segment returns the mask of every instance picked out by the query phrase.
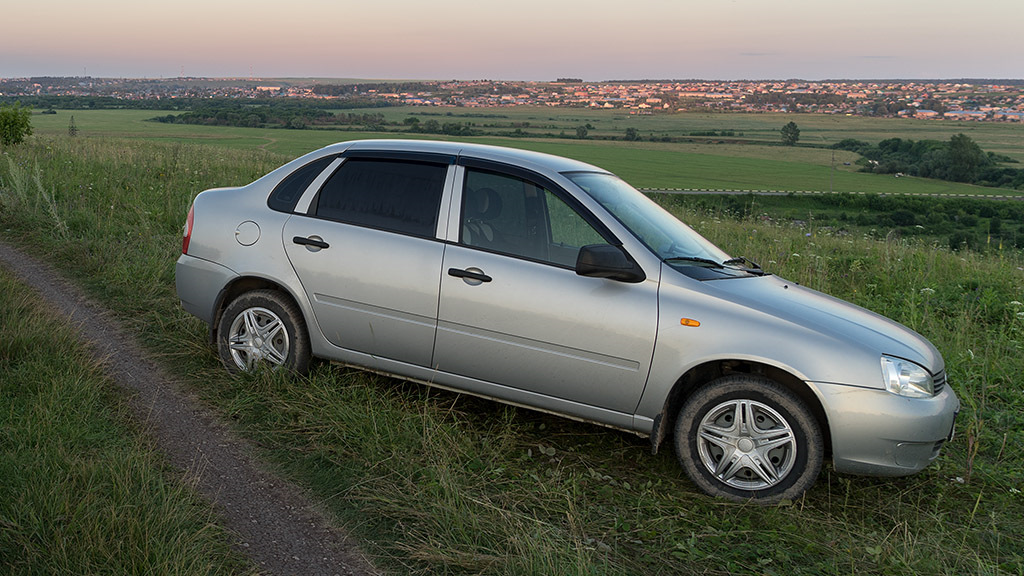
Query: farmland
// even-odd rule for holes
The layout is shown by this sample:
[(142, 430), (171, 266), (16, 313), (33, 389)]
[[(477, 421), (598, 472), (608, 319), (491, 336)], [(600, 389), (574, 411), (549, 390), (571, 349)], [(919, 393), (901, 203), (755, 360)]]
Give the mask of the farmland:
[[(982, 148), (1024, 161), (1024, 127), (1011, 125), (800, 115), (683, 114), (667, 116), (634, 116), (597, 111), (564, 111), (512, 108), (494, 112), (512, 122), (539, 122), (540, 130), (573, 131), (578, 125), (590, 123), (597, 133), (617, 134), (634, 125), (645, 135), (647, 122), (656, 132), (684, 136), (694, 131), (733, 130), (755, 139), (754, 145), (737, 143), (729, 139), (698, 137), (692, 142), (667, 143), (539, 138), (469, 137), (464, 140), (522, 147), (578, 158), (612, 170), (638, 187), (808, 190), (858, 193), (995, 194), (991, 189), (946, 182), (880, 177), (858, 173), (853, 153), (816, 148), (776, 146), (779, 127), (795, 117), (801, 124), (802, 142), (826, 147), (848, 137), (873, 142), (898, 134), (904, 138), (946, 140), (959, 132), (969, 134)], [(71, 116), (83, 136), (107, 136), (149, 140), (215, 144), (219, 147), (263, 150), (293, 157), (337, 141), (362, 138), (399, 137), (428, 137), (417, 134), (338, 130), (292, 130), (164, 124), (146, 121), (161, 113), (143, 110), (86, 110), (34, 115), (33, 121), (37, 134), (66, 134)], [(367, 109), (397, 122), (411, 115), (430, 113), (435, 109), (412, 108)], [(472, 118), (479, 112), (462, 112)]]
[[(1019, 376), (1024, 370), (1024, 259), (1016, 248), (950, 251), (946, 243), (853, 227), (845, 232), (802, 215), (820, 210), (803, 198), (779, 198), (792, 205), (758, 208), (767, 198), (728, 200), (659, 195), (658, 202), (728, 251), (760, 261), (769, 271), (893, 317), (932, 339), (946, 358), (950, 382), (963, 402), (956, 438), (932, 467), (902, 480), (845, 477), (826, 469), (805, 499), (769, 509), (709, 500), (686, 480), (669, 450), (652, 457), (643, 438), (322, 364), (304, 381), (266, 373), (238, 379), (227, 377), (207, 343), (205, 327), (179, 309), (173, 290), (173, 264), (180, 246), (180, 227), (192, 196), (203, 188), (249, 182), (291, 157), (334, 141), (380, 134), (200, 127), (143, 122), (152, 111), (74, 111), (79, 136), (67, 136), (68, 111), (54, 115), (33, 117), (37, 136), (0, 158), (0, 233), (65, 270), (138, 331), (161, 361), (259, 446), (268, 462), (310, 489), (341, 525), (361, 539), (378, 564), (400, 574), (734, 574), (1019, 574), (1024, 572), (1024, 459), (1015, 447), (1024, 445), (1024, 395)], [(888, 194), (900, 188), (935, 193), (987, 193), (976, 187), (856, 173), (837, 153), (838, 169), (831, 174), (831, 150), (734, 144), (487, 138), (478, 141), (528, 147), (583, 159), (616, 171), (636, 186), (828, 190)], [(867, 119), (839, 119), (833, 128), (798, 117), (806, 142), (819, 129), (826, 144), (848, 136), (869, 140), (891, 136), (905, 125)], [(1005, 126), (970, 134), (984, 148), (1021, 158), (1021, 140)], [(717, 129), (766, 132), (788, 118), (719, 116)], [(593, 117), (591, 124), (612, 133), (639, 119)], [(914, 137), (944, 138), (928, 123)]]

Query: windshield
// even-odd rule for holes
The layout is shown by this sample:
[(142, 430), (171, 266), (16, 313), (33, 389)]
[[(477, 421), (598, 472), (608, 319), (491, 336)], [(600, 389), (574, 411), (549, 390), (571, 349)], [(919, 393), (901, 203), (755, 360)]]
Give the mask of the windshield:
[(705, 261), (720, 264), (729, 260), (729, 256), (633, 187), (614, 175), (602, 173), (577, 172), (563, 174), (598, 202), (627, 228), (654, 253), (671, 264), (692, 265)]

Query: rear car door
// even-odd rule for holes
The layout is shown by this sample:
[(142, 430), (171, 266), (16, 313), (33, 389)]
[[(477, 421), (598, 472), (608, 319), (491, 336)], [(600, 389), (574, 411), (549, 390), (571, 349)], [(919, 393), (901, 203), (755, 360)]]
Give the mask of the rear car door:
[(341, 348), (421, 366), (430, 366), (436, 325), (439, 275), (445, 244), (438, 239), (439, 214), (444, 187), (454, 169), (452, 159), (435, 155), (390, 153), (360, 153), (344, 157), (313, 198), (306, 213), (293, 215), (285, 225), (283, 241), (290, 261), (312, 305), (317, 325), (329, 342)]
[(444, 256), (434, 368), (526, 392), (538, 407), (565, 411), (564, 404), (543, 401), (544, 396), (631, 414), (636, 407), (648, 375), (657, 329), (657, 280), (632, 283), (576, 275), (574, 268), (580, 246), (608, 242), (610, 233), (598, 231), (574, 198), (546, 179), (525, 172), (474, 164), (460, 168), (461, 198), (460, 230), (449, 232), (450, 245)]

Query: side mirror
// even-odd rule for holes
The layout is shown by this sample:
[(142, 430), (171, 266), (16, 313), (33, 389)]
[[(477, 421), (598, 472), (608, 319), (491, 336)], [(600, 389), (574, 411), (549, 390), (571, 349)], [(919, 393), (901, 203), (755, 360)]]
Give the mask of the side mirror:
[(608, 244), (595, 244), (581, 247), (577, 259), (575, 270), (577, 275), (591, 277), (605, 278), (630, 283), (638, 283), (646, 280), (646, 275), (640, 266), (626, 253), (622, 247)]

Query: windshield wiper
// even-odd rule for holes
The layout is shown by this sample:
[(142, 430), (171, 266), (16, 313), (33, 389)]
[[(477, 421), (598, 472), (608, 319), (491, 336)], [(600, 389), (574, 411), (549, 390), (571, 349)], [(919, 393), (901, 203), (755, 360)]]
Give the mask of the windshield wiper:
[(693, 256), (676, 256), (663, 259), (666, 262), (689, 262), (706, 265), (715, 268), (724, 268), (723, 264), (711, 259)]
[(724, 265), (741, 264), (745, 263), (749, 265), (748, 267), (757, 270), (761, 270), (761, 266), (755, 262), (743, 256), (734, 257), (724, 261), (722, 264)]
[(722, 264), (727, 266), (737, 264), (746, 264), (748, 265), (742, 269), (745, 271), (754, 274), (764, 275), (768, 273), (763, 271), (760, 265), (753, 261), (743, 256), (734, 257), (724, 261)]

